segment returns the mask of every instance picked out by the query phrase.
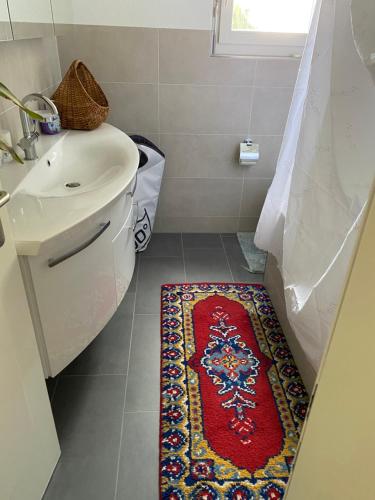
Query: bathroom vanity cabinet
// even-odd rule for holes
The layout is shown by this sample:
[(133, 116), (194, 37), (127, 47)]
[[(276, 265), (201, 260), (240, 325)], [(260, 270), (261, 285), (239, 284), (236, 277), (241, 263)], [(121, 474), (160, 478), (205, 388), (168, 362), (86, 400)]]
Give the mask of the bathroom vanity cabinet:
[(132, 196), (133, 182), (121, 197), (91, 217), (45, 244), (40, 254), (36, 256), (24, 256), (20, 258), (26, 288), (43, 365), (46, 376), (55, 376), (80, 354), (101, 331), (116, 311), (128, 288), (133, 274), (135, 263), (135, 251), (133, 229), (134, 220)]
[(68, 130), (56, 136), (40, 137), (38, 159), (25, 162), (22, 167), (11, 162), (2, 166), (0, 174), (4, 189), (11, 194), (8, 206), (16, 248), (21, 267), (45, 376), (55, 376), (80, 354), (101, 331), (114, 314), (128, 289), (135, 267), (135, 249), (133, 229), (135, 223), (134, 196), (139, 158), (139, 152), (134, 142), (123, 132), (108, 124), (103, 124), (91, 132)]

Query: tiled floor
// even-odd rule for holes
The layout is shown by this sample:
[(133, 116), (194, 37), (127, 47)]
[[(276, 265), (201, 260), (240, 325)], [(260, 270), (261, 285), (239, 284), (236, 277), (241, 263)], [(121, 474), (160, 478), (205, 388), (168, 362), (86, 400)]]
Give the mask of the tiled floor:
[(132, 284), (124, 300), (113, 318), (92, 344), (59, 376), (48, 383), (62, 454), (43, 500), (158, 500), (158, 454), (160, 342), (160, 284), (167, 283), (191, 281), (228, 281), (261, 282), (262, 276), (249, 274), (244, 268), (246, 264), (235, 235), (199, 234), (155, 234), (147, 251), (139, 257)]

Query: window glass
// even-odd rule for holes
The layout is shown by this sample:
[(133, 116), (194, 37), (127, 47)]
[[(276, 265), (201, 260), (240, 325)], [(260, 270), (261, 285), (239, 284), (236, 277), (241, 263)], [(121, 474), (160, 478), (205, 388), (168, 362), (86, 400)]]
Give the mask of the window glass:
[(281, 33), (306, 33), (308, 32), (313, 4), (315, 0), (233, 0), (232, 31), (255, 31)]

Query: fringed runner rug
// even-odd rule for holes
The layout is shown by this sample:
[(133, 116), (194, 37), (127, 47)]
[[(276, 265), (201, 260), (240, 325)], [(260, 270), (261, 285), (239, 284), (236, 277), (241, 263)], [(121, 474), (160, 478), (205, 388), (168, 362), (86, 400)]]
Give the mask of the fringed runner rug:
[(295, 454), (301, 428), (308, 407), (308, 397), (265, 288), (260, 285), (202, 283), (198, 284), (166, 285), (162, 287), (161, 412), (160, 447), (160, 487), (162, 500), (277, 500), (283, 497)]

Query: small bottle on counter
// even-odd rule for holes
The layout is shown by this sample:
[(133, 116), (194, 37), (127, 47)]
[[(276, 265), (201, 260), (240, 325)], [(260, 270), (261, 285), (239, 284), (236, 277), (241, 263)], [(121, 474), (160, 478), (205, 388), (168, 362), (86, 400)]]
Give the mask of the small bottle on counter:
[(54, 114), (49, 111), (39, 110), (36, 112), (45, 118), (45, 122), (40, 122), (40, 127), (42, 134), (53, 135), (57, 134), (61, 131), (61, 127), (60, 118), (58, 114)]

